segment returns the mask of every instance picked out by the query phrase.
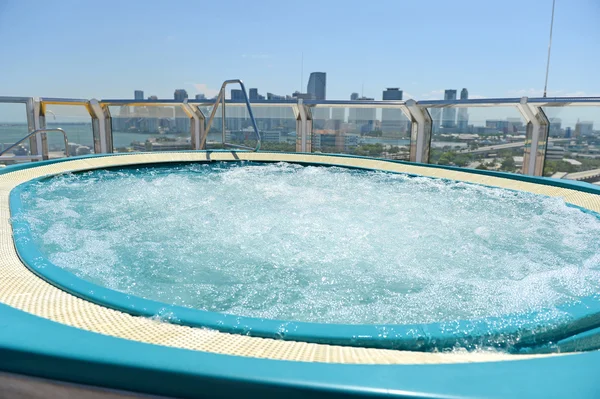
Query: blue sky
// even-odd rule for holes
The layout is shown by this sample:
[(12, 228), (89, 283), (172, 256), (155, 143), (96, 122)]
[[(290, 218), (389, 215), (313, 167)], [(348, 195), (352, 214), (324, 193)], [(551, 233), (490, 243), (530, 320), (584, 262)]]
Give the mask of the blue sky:
[[(301, 54), (304, 53), (304, 86), (311, 71), (327, 71), (327, 99), (348, 99), (353, 90), (380, 100), (384, 87), (401, 87), (405, 92), (405, 98), (440, 98), (443, 89), (467, 87), (472, 97), (534, 96), (542, 94), (552, 0), (470, 0), (410, 2), (401, 0), (353, 1), (238, 1), (234, 0), (177, 2), (157, 1), (67, 1), (1, 0), (0, 5), (0, 95), (100, 98), (132, 98), (134, 89), (143, 89), (146, 96), (155, 94), (162, 98), (172, 98), (174, 89), (185, 88), (191, 96), (201, 91), (211, 96), (225, 78), (241, 78), (251, 87), (258, 87), (261, 93), (289, 94), (300, 88)], [(549, 95), (600, 95), (598, 67), (600, 63), (600, 0), (557, 0), (549, 89)]]

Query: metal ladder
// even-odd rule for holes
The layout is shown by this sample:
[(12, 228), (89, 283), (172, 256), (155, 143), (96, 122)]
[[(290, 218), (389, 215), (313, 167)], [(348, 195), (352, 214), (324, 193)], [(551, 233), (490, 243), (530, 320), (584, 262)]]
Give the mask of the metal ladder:
[[(69, 151), (68, 140), (66, 132), (61, 128), (45, 128), (41, 129), (38, 129), (28, 134), (21, 139), (16, 142), (0, 152), (0, 157), (12, 149), (16, 147), (22, 143), (26, 140), (35, 135), (41, 133), (54, 132), (58, 132), (62, 133), (64, 139), (65, 151), (65, 156), (69, 158)], [(28, 156), (3, 157), (2, 160), (22, 159), (35, 160), (44, 159), (44, 155), (26, 155)]]
[[(223, 146), (228, 147), (246, 149), (252, 151), (259, 151), (261, 144), (261, 137), (252, 110), (244, 84), (240, 79), (232, 79), (230, 80), (226, 80), (222, 85), (205, 129), (204, 137), (202, 139), (200, 148), (204, 148), (204, 147), (215, 115), (220, 102), (221, 103), (222, 119), (222, 142)], [(238, 82), (241, 88), (252, 125), (254, 131), (257, 139), (256, 147), (252, 148), (247, 146), (229, 143), (226, 142), (226, 131), (225, 127), (226, 123), (225, 89), (227, 85)]]

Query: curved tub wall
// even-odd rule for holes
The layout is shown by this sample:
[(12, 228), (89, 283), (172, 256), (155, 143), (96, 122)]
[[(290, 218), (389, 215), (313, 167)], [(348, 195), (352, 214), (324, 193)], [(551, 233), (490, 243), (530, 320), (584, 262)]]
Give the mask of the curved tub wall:
[[(61, 289), (85, 300), (137, 316), (152, 317), (159, 315), (168, 315), (169, 322), (192, 327), (204, 327), (228, 333), (267, 338), (323, 344), (367, 347), (415, 351), (449, 350), (459, 345), (465, 348), (494, 347), (515, 352), (545, 352), (553, 348), (556, 342), (600, 326), (600, 301), (594, 297), (582, 298), (579, 304), (569, 304), (558, 308), (565, 316), (551, 324), (536, 313), (453, 322), (409, 325), (359, 325), (325, 324), (251, 318), (206, 311), (170, 305), (111, 290), (86, 281), (61, 268), (54, 265), (40, 252), (31, 236), (28, 222), (13, 220), (12, 225), (15, 244), (19, 257), (35, 274)], [(10, 209), (13, 216), (18, 214), (22, 208), (21, 195), (28, 185), (52, 176), (46, 176), (29, 180), (12, 189), (10, 195)], [(406, 165), (397, 163), (389, 172), (402, 172)], [(353, 167), (358, 167), (361, 161), (368, 168), (372, 160), (359, 159)], [(272, 156), (263, 156), (263, 160), (273, 161)], [(437, 170), (438, 178), (448, 178)], [(507, 327), (505, 321), (510, 317), (511, 322)], [(563, 190), (557, 194), (568, 194)], [(337, 160), (328, 158), (329, 163)], [(324, 164), (319, 162), (311, 162), (317, 165)], [(508, 340), (515, 342), (507, 345)]]
[[(108, 308), (77, 297), (53, 286), (30, 271), (18, 258), (11, 235), (9, 197), (11, 190), (25, 181), (52, 174), (124, 165), (170, 162), (216, 161), (220, 160), (281, 161), (377, 169), (459, 180), (562, 197), (569, 203), (597, 212), (600, 208), (598, 190), (590, 185), (495, 173), (470, 173), (451, 168), (433, 167), (363, 158), (300, 154), (230, 152), (226, 151), (93, 156), (5, 168), (0, 173), (0, 370), (85, 384), (157, 394), (187, 397), (197, 396), (199, 388), (205, 394), (279, 396), (359, 394), (374, 396), (432, 397), (487, 396), (535, 397), (564, 396), (592, 397), (598, 394), (595, 372), (600, 364), (600, 352), (591, 352), (559, 356), (532, 356), (495, 353), (427, 353), (340, 346), (252, 337), (166, 323)], [(558, 343), (576, 350), (598, 347), (597, 332), (584, 327), (581, 333), (564, 339)], [(593, 326), (597, 320), (580, 315), (584, 326)], [(26, 226), (15, 226), (15, 237), (19, 241), (19, 229)]]

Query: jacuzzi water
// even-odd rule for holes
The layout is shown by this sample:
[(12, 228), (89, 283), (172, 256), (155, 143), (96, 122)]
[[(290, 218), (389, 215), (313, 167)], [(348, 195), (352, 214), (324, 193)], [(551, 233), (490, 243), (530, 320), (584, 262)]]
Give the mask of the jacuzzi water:
[(52, 262), (86, 280), (119, 291), (170, 304), (252, 317), (329, 323), (376, 324), (424, 323), (510, 315), (542, 310), (550, 318), (557, 306), (600, 292), (600, 221), (596, 216), (566, 205), (562, 199), (444, 180), (378, 172), (284, 164), (213, 163), (97, 171), (59, 176), (32, 184), (22, 195), (24, 212), (14, 217), (28, 220), (35, 242)]

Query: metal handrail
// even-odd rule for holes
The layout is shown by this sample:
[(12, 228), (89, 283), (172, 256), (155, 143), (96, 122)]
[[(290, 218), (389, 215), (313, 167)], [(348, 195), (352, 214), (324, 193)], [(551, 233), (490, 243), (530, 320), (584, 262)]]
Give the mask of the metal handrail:
[(66, 157), (69, 157), (69, 151), (68, 140), (66, 132), (61, 128), (44, 128), (42, 129), (38, 129), (28, 134), (24, 137), (18, 141), (7, 148), (0, 152), (0, 156), (1, 156), (12, 149), (16, 147), (23, 142), (33, 136), (39, 133), (54, 132), (61, 132), (63, 135), (65, 147), (65, 153)]
[[(227, 147), (239, 148), (254, 151), (259, 151), (261, 144), (261, 137), (255, 120), (247, 93), (243, 82), (239, 79), (233, 79), (224, 81), (219, 92), (219, 94), (215, 102), (209, 119), (207, 123), (204, 135), (201, 141), (201, 148), (204, 147), (219, 103), (221, 103), (222, 111), (222, 144)], [(226, 117), (225, 106), (225, 87), (232, 83), (239, 83), (241, 88), (252, 125), (257, 138), (257, 143), (255, 148), (249, 147), (248, 146), (226, 143), (226, 136), (225, 121)]]

